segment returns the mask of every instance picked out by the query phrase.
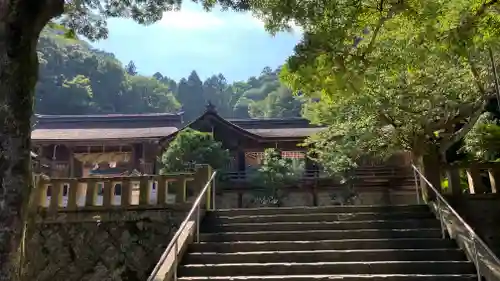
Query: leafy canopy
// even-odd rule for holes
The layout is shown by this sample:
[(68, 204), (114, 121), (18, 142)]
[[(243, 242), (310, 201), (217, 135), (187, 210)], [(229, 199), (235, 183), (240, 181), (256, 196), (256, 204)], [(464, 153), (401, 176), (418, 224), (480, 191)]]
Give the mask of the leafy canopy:
[[(130, 18), (141, 24), (151, 24), (161, 19), (165, 11), (180, 10), (183, 0), (82, 0), (80, 1), (65, 1), (64, 13), (56, 20), (70, 31), (68, 35), (81, 34), (92, 40), (107, 38), (108, 32), (106, 22), (108, 18), (120, 17), (121, 18)], [(224, 10), (231, 9), (237, 11), (245, 11), (250, 9), (249, 0), (192, 0), (192, 2), (199, 3), (208, 11), (218, 5)], [(63, 0), (53, 0), (57, 2)]]
[(201, 132), (188, 128), (186, 128), (178, 133), (174, 140), (170, 143), (168, 149), (161, 155), (161, 162), (163, 166), (160, 173), (164, 174), (172, 172), (182, 171), (186, 169), (186, 165), (193, 164), (208, 164), (215, 169), (223, 168), (229, 162), (229, 154), (228, 150), (223, 148), (221, 143), (213, 139), (212, 134)]
[(480, 161), (498, 161), (500, 158), (500, 127), (495, 119), (489, 114), (483, 114), (480, 118), (471, 131), (464, 139), (464, 145), (463, 150), (470, 155), (472, 159)]
[(329, 125), (329, 129), (310, 139), (309, 143), (314, 144), (319, 160), (335, 170), (354, 165), (359, 157), (368, 154), (383, 156), (395, 149), (410, 149), (417, 155), (428, 153), (431, 147), (438, 147), (441, 154), (468, 132), (484, 110), (485, 103), (492, 97), (493, 82), (487, 48), (498, 49), (500, 26), (500, 17), (496, 11), (500, 4), (495, 0), (484, 1), (472, 0), (453, 1), (449, 0), (346, 0), (296, 1), (263, 0), (256, 2), (256, 9), (270, 31), (275, 32), (288, 27), (291, 22), (303, 27), (305, 34), (303, 40), (296, 46), (294, 55), (289, 58), (280, 76), (294, 91), (301, 91), (309, 100), (306, 105), (305, 115), (314, 122)]

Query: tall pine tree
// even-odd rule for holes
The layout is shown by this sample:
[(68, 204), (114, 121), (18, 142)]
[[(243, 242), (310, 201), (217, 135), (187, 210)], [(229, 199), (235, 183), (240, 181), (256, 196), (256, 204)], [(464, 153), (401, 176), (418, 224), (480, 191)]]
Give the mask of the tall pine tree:
[(182, 78), (178, 85), (177, 96), (178, 101), (183, 105), (184, 111), (184, 121), (189, 122), (200, 116), (204, 112), (207, 101), (205, 100), (203, 92), (203, 84), (195, 70), (194, 72), (193, 70), (187, 79)]

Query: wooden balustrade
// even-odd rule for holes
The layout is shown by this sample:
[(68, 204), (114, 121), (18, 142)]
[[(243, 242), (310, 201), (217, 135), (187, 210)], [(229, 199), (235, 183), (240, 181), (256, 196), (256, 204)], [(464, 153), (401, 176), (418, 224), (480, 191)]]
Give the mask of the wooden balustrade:
[[(387, 178), (404, 176), (411, 175), (411, 168), (404, 166), (365, 166), (355, 169), (355, 176), (360, 179), (365, 179), (369, 180), (373, 178)], [(224, 173), (222, 177), (227, 181), (238, 182), (244, 182), (248, 181), (252, 172), (242, 171), (233, 171)], [(299, 180), (304, 181), (319, 179), (331, 179), (331, 176), (325, 173), (321, 172), (317, 170), (304, 170), (301, 175)]]
[(500, 188), (500, 163), (464, 163), (466, 164), (448, 165), (444, 167), (442, 177), (443, 183), (447, 182), (447, 186), (442, 184), (443, 193), (458, 196), (464, 193), (475, 194), (489, 194), (493, 193), (496, 194)]
[(187, 182), (197, 183), (194, 189), (201, 189), (206, 182), (211, 173), (210, 167), (201, 164), (194, 173), (189, 172), (164, 175), (133, 176), (92, 178), (40, 178), (37, 183), (32, 202), (33, 206), (40, 210), (46, 210), (50, 212), (105, 209), (134, 209), (146, 207), (163, 207), (170, 204), (187, 202)]

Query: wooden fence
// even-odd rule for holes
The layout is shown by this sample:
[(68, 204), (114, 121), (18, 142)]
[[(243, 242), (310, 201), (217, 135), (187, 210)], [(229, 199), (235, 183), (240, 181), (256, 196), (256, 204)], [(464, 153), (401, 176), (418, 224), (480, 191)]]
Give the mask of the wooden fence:
[(448, 165), (443, 168), (441, 179), (442, 179), (441, 186), (444, 194), (450, 194), (456, 196), (460, 196), (465, 193), (472, 194), (497, 194), (500, 188), (500, 163), (464, 163), (466, 164)]
[(171, 204), (186, 202), (188, 198), (188, 186), (196, 194), (207, 181), (211, 173), (211, 167), (204, 165), (196, 168), (194, 172), (179, 173), (164, 175), (131, 176), (94, 178), (55, 178), (37, 177), (34, 194), (32, 198), (32, 206), (40, 210), (53, 212), (89, 209), (93, 210), (110, 208), (133, 209), (148, 207), (159, 207)]

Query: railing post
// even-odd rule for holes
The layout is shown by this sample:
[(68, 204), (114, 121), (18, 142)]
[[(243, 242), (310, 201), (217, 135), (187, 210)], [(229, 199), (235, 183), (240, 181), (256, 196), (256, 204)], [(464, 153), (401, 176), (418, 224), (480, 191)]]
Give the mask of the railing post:
[(420, 198), (419, 189), (418, 184), (419, 186), (419, 181), (418, 179), (419, 177), (416, 170), (415, 169), (411, 169), (413, 170), (414, 178), (415, 188), (417, 204), (420, 204)]
[(111, 181), (111, 180), (108, 179), (104, 181), (103, 189), (104, 187), (103, 194), (103, 202), (102, 206), (110, 208), (109, 207), (113, 206), (114, 192), (114, 187)]
[(62, 207), (63, 199), (63, 183), (59, 181), (52, 183), (51, 201), (50, 199), (49, 207), (48, 207), (50, 212), (53, 213), (57, 213), (58, 209)]
[(196, 217), (196, 222), (195, 220), (196, 226), (196, 236), (195, 240), (197, 244), (198, 243), (200, 242), (200, 210), (201, 206), (199, 205), (197, 206)]
[(40, 207), (46, 207), (47, 203), (47, 198), (48, 182), (41, 179), (38, 183), (38, 185), (35, 190), (35, 198), (33, 204), (34, 204), (33, 208), (36, 210)]
[(481, 179), (480, 169), (476, 166), (471, 166), (470, 168), (466, 169), (467, 177), (469, 186), (470, 194), (480, 194), (487, 193), (486, 187), (483, 183)]
[(139, 190), (139, 205), (146, 206), (150, 205), (151, 189), (149, 183), (149, 179), (146, 178), (142, 176), (139, 182), (140, 183)]
[(86, 193), (85, 206), (94, 206), (96, 205), (97, 193), (97, 181), (94, 179), (91, 179), (87, 180), (87, 186)]
[(489, 176), (491, 185), (491, 192), (493, 193), (497, 193), (500, 188), (500, 170), (498, 166), (491, 168), (488, 171)]
[(174, 254), (173, 271), (173, 280), (176, 281), (177, 281), (177, 273), (178, 261), (177, 259), (178, 255), (178, 240), (174, 241)]
[(437, 199), (437, 206), (438, 216), (440, 221), (441, 233), (442, 239), (446, 239), (445, 230), (444, 220), (442, 212), (441, 201), (439, 198), (435, 198)]
[(78, 207), (79, 184), (78, 183), (75, 179), (71, 179), (69, 183), (69, 188), (68, 192), (69, 194), (68, 198), (67, 209), (74, 210), (76, 210)]
[(157, 204), (160, 205), (164, 205), (166, 204), (167, 192), (167, 178), (164, 176), (159, 176), (157, 177), (156, 178), (158, 183), (157, 190)]
[(218, 176), (214, 177), (213, 181), (212, 182), (212, 201), (211, 208), (212, 210), (216, 210), (216, 177)]
[[(195, 193), (197, 194), (202, 191), (204, 187), (208, 182), (209, 181), (212, 174), (211, 167), (208, 165), (196, 165), (196, 171), (194, 175), (194, 179), (190, 184), (194, 189)], [(204, 205), (206, 204), (210, 204), (210, 196), (211, 192), (207, 192), (206, 198), (207, 202), (205, 202), (200, 203)]]
[(121, 193), (121, 202), (120, 202), (122, 207), (125, 208), (131, 205), (132, 199), (132, 184), (130, 180), (131, 179), (126, 178), (128, 179), (123, 179), (123, 181), (121, 183), (122, 188)]

